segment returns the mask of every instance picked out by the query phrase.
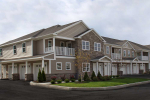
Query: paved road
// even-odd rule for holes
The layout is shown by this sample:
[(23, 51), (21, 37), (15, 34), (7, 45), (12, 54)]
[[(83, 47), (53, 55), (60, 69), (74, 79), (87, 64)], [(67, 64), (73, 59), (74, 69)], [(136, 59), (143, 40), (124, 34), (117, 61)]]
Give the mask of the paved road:
[(67, 91), (59, 90), (49, 89), (38, 87), (31, 86), (30, 87), (29, 82), (19, 81), (1, 80), (0, 81), (0, 100), (150, 100), (150, 84), (143, 85), (139, 86), (122, 89), (118, 90), (104, 91)]

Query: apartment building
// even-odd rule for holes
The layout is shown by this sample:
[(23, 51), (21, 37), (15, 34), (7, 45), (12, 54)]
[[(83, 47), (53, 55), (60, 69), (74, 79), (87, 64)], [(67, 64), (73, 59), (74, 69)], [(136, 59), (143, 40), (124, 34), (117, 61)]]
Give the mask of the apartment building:
[[(50, 27), (46, 29), (42, 29), (37, 31), (18, 38), (7, 42), (0, 45), (0, 79), (7, 78), (14, 80), (24, 80), (28, 81), (33, 80), (37, 80), (38, 73), (39, 69), (42, 71), (43, 67), (46, 74), (46, 80), (50, 80), (51, 76), (55, 76), (59, 77), (65, 75), (68, 79), (71, 74), (77, 77), (82, 73), (87, 72), (90, 76), (93, 71), (97, 74), (99, 70), (102, 75), (115, 75), (138, 74), (142, 74), (150, 69), (149, 66), (149, 53), (150, 49), (146, 46), (141, 45), (130, 41), (113, 39), (105, 37), (100, 36), (95, 30), (90, 28), (82, 21), (78, 21), (64, 25), (57, 25)], [(88, 55), (89, 59), (84, 61), (84, 59), (80, 66), (77, 61), (77, 57), (79, 57), (81, 51), (87, 55)]]

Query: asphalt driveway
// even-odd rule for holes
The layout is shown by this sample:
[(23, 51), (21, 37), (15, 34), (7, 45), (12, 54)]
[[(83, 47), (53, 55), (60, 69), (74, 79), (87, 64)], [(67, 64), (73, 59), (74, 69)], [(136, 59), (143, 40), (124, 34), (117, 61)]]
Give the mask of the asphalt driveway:
[(117, 90), (103, 91), (67, 91), (50, 89), (38, 87), (31, 86), (30, 87), (29, 82), (19, 81), (1, 80), (0, 81), (0, 100), (150, 100), (150, 84), (147, 84), (139, 86), (127, 88)]

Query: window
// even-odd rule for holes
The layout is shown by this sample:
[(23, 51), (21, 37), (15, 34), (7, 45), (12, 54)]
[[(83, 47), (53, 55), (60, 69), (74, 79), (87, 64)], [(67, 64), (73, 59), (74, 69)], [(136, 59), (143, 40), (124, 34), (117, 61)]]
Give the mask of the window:
[(106, 46), (106, 54), (109, 54), (110, 50), (109, 51), (109, 46)]
[(63, 41), (60, 42), (60, 47), (65, 47), (65, 45)]
[(82, 71), (85, 72), (90, 72), (90, 63), (82, 63)]
[(26, 52), (26, 43), (22, 43), (22, 52)]
[(0, 56), (2, 56), (2, 49), (0, 49)]
[(121, 53), (121, 49), (119, 49), (119, 53)]
[(124, 50), (124, 57), (126, 57), (126, 50)]
[(134, 51), (132, 51), (132, 57), (134, 57)]
[(48, 47), (52, 47), (52, 41), (50, 40), (48, 40)]
[(130, 57), (130, 50), (128, 50), (128, 57)]
[(56, 70), (62, 70), (62, 62), (57, 62), (56, 65)]
[(70, 62), (66, 62), (66, 70), (71, 70), (71, 63)]
[(72, 48), (72, 43), (71, 42), (67, 42), (66, 45), (67, 46), (65, 47)]
[(94, 42), (94, 51), (101, 51), (101, 43), (98, 43)]
[(90, 50), (90, 43), (91, 42), (87, 41), (82, 40), (82, 50)]
[(16, 44), (15, 46), (14, 44), (13, 49), (14, 54), (17, 54)]

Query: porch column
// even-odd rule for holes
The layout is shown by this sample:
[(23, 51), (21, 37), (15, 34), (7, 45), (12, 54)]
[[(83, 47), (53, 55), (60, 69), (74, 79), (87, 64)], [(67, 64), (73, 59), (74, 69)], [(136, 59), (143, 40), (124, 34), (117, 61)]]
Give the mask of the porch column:
[(14, 74), (14, 62), (12, 62), (12, 74)]
[(42, 70), (44, 67), (44, 59), (42, 59)]
[(98, 62), (96, 62), (97, 66), (97, 67), (96, 70), (97, 68), (96, 74), (98, 74)]
[(142, 62), (143, 72), (144, 74), (144, 67)]
[(2, 64), (0, 64), (0, 79), (2, 79)]
[(26, 74), (28, 74), (28, 61), (26, 61)]
[(55, 49), (55, 37), (53, 37), (53, 46), (54, 58), (55, 60), (55, 54), (56, 56)]
[(107, 63), (108, 71), (107, 69), (108, 73), (108, 77), (109, 75), (109, 65), (111, 64)]
[(136, 63), (136, 71), (138, 74), (137, 62)]
[(131, 76), (132, 74), (132, 63), (131, 61), (130, 67), (131, 71)]
[(49, 60), (49, 74), (51, 74), (51, 60)]

